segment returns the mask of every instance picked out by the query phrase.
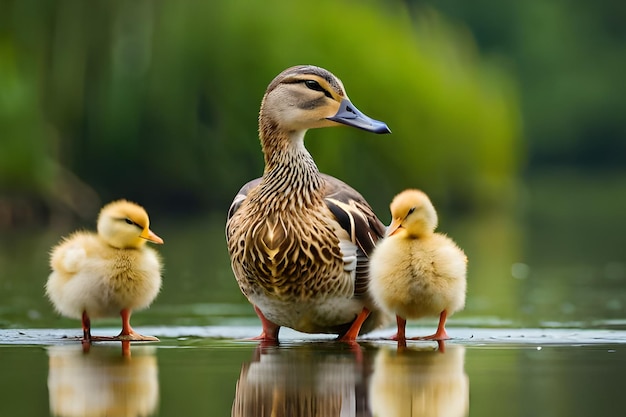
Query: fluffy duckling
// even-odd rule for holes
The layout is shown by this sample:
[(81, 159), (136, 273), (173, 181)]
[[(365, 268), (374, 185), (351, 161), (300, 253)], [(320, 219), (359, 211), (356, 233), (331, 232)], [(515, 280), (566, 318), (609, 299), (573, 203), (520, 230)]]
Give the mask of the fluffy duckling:
[(432, 335), (413, 339), (443, 340), (449, 338), (445, 329), (445, 323), (448, 316), (463, 308), (465, 303), (467, 258), (462, 250), (447, 236), (434, 232), (438, 221), (437, 214), (428, 196), (419, 190), (405, 190), (394, 198), (390, 206), (392, 222), (387, 231), (387, 237), (378, 244), (370, 260), (370, 293), (376, 304), (382, 309), (396, 315), (398, 332), (392, 339), (405, 340), (406, 318), (415, 319), (426, 316), (439, 316), (439, 324), (436, 332)]
[[(145, 246), (146, 241), (162, 244), (163, 240), (149, 229), (149, 217), (143, 207), (125, 200), (117, 200), (103, 207), (99, 215), (97, 226), (98, 233), (79, 231), (65, 238), (52, 249), (50, 262), (52, 270), (46, 285), (46, 294), (58, 312), (66, 317), (82, 319), (83, 341), (100, 340), (147, 340), (154, 341), (159, 339), (149, 336), (143, 336), (135, 332), (130, 325), (131, 311), (147, 308), (156, 297), (161, 287), (161, 261), (156, 251)], [(122, 320), (122, 331), (116, 338), (92, 337), (90, 330), (90, 318), (110, 317), (120, 313)]]

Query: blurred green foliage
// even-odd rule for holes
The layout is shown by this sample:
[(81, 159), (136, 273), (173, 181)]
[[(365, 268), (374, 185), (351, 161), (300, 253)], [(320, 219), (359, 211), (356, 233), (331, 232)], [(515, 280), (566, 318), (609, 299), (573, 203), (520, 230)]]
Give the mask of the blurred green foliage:
[(529, 164), (531, 169), (550, 167), (593, 169), (624, 169), (624, 156), (626, 152), (626, 84), (623, 80), (626, 69), (626, 2), (615, 0), (580, 1), (576, 0), (529, 0), (514, 2), (502, 2), (487, 0), (404, 0), (411, 6), (422, 7), (426, 4), (439, 10), (455, 22), (470, 27), (482, 51), (492, 56), (498, 56), (515, 75), (519, 84), (525, 134), (530, 146)]
[(132, 198), (150, 207), (184, 210), (225, 210), (241, 184), (261, 174), (263, 161), (257, 136), (257, 113), (266, 86), (283, 68), (308, 62), (329, 69), (342, 79), (353, 102), (368, 115), (386, 121), (394, 133), (383, 138), (347, 127), (309, 132), (307, 143), (321, 170), (345, 180), (364, 194), (383, 218), (392, 195), (406, 187), (421, 187), (442, 205), (476, 207), (513, 202), (518, 174), (525, 158), (516, 84), (499, 63), (480, 55), (470, 33), (429, 7), (410, 12), (399, 3), (386, 1), (324, 0), (305, 5), (285, 0), (250, 2), (61, 1), (1, 0), (0, 25), (0, 194), (37, 196), (68, 211), (94, 210), (103, 201), (121, 197)]

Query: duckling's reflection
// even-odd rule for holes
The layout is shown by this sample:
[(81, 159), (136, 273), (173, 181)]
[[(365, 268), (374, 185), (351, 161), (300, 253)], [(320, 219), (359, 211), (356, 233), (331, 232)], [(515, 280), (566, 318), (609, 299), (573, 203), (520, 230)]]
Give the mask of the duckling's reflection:
[(370, 416), (367, 405), (367, 370), (372, 361), (372, 354), (356, 345), (349, 348), (344, 344), (307, 343), (300, 345), (265, 347), (258, 347), (251, 362), (243, 364), (237, 385), (231, 416), (238, 417), (324, 417)]
[(443, 346), (442, 342), (439, 349), (410, 347), (399, 348), (397, 352), (388, 348), (381, 348), (376, 356), (373, 373), (370, 383), (369, 395), (371, 410), (374, 416), (403, 417), (427, 416), (432, 417), (454, 417), (467, 416), (469, 411), (469, 380), (464, 370), (465, 347), (456, 345)]
[(107, 345), (93, 346), (88, 350), (76, 345), (48, 346), (49, 366), (48, 385), (50, 409), (51, 415), (65, 417), (82, 416), (96, 417), (103, 416), (148, 416), (156, 411), (159, 399), (158, 371), (154, 346), (133, 346), (131, 355), (129, 346), (123, 347), (122, 352), (116, 347)]

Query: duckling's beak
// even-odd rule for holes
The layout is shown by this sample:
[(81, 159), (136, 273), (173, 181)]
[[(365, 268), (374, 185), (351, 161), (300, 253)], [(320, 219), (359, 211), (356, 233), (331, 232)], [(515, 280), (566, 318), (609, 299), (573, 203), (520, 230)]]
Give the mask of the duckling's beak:
[(375, 133), (380, 134), (391, 133), (391, 131), (385, 123), (368, 117), (355, 107), (347, 98), (342, 98), (339, 109), (335, 115), (327, 118), (329, 120)]
[(150, 230), (151, 229), (145, 228), (140, 235), (140, 237), (147, 240), (157, 244), (162, 244), (164, 243), (163, 239)]
[(392, 222), (387, 229), (387, 231), (386, 235), (387, 237), (391, 236), (400, 230), (402, 223), (404, 219), (396, 218), (392, 220)]

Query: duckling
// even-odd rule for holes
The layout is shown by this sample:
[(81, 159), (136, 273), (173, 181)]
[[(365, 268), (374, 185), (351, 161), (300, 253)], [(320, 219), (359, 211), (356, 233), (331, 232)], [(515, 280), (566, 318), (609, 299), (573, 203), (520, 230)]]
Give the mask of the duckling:
[(235, 197), (228, 213), (226, 236), (233, 271), (242, 292), (253, 306), (262, 323), (262, 334), (255, 339), (277, 342), (280, 327), (285, 326), (302, 332), (340, 334), (345, 341), (353, 341), (359, 333), (370, 331), (384, 322), (384, 317), (368, 299), (367, 288), (368, 275), (367, 268), (368, 258), (377, 240), (384, 236), (384, 227), (364, 198), (355, 190), (336, 178), (320, 173), (312, 157), (303, 144), (307, 129), (345, 125), (376, 133), (391, 133), (386, 124), (366, 116), (351, 103), (340, 80), (327, 70), (315, 66), (303, 65), (289, 68), (280, 73), (269, 85), (263, 98), (259, 116), (259, 134), (265, 161), (263, 176), (244, 185)]
[(443, 340), (449, 338), (445, 329), (446, 318), (464, 307), (466, 294), (466, 279), (467, 259), (463, 251), (447, 236), (435, 232), (438, 220), (436, 211), (427, 195), (421, 191), (410, 189), (398, 194), (393, 200), (390, 206), (392, 221), (387, 231), (387, 237), (378, 244), (370, 260), (370, 294), (376, 304), (382, 309), (396, 315), (398, 333), (392, 338), (401, 341), (405, 340), (406, 318), (416, 319), (426, 316), (439, 316), (439, 324), (436, 332), (432, 335), (412, 339)]
[[(50, 263), (52, 271), (46, 285), (46, 294), (56, 310), (63, 316), (82, 319), (83, 342), (89, 342), (93, 340), (139, 340), (154, 341), (159, 339), (149, 336), (143, 336), (135, 332), (130, 325), (131, 311), (147, 308), (157, 296), (161, 286), (161, 261), (156, 251), (144, 245), (148, 241), (161, 245), (164, 241), (149, 229), (149, 217), (143, 207), (126, 200), (118, 200), (105, 205), (99, 214), (96, 233), (85, 231), (78, 231), (65, 238), (52, 249)], [(120, 313), (122, 320), (122, 331), (116, 338), (92, 337), (90, 319), (112, 316)]]

